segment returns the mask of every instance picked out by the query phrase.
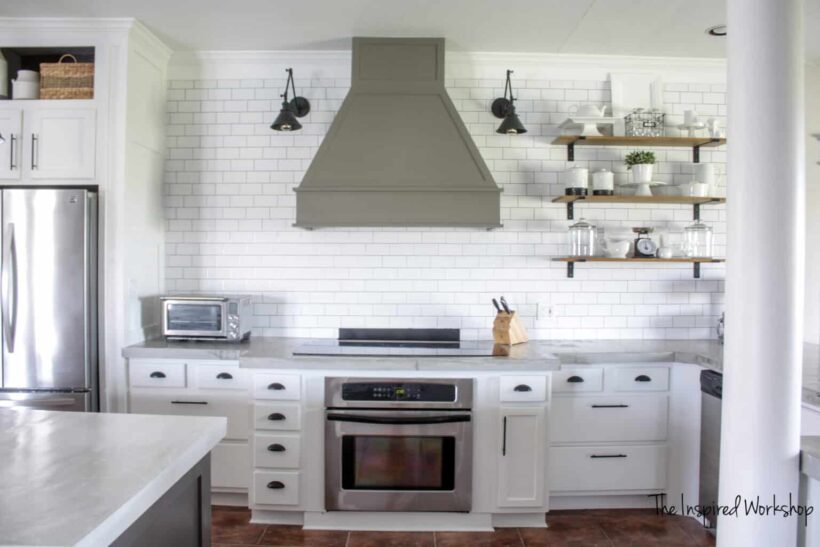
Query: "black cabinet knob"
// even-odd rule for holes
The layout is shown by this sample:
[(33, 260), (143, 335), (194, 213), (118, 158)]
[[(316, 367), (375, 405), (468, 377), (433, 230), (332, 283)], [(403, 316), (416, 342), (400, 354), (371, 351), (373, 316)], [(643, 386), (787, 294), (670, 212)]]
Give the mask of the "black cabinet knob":
[(585, 381), (582, 377), (575, 375), (571, 376), (567, 379), (568, 384), (569, 383), (582, 383)]
[(280, 413), (273, 413), (269, 415), (268, 416), (268, 420), (275, 421), (281, 421), (286, 419), (285, 415), (284, 415)]
[(220, 373), (216, 376), (217, 379), (221, 379), (228, 380), (233, 379), (233, 377), (230, 373), (224, 372)]
[(645, 375), (640, 375), (635, 378), (636, 383), (637, 382), (651, 382), (651, 378), (649, 376)]
[(268, 389), (271, 390), (285, 390), (285, 386), (283, 384), (276, 382), (275, 382), (268, 385)]
[(286, 451), (286, 447), (280, 444), (272, 444), (267, 447), (267, 451), (274, 452), (284, 452)]
[(532, 389), (529, 385), (521, 384), (514, 387), (514, 391), (517, 392), (530, 392), (533, 390)]
[(150, 374), (150, 378), (160, 378), (158, 379), (166, 378), (166, 374), (160, 371), (155, 371)]
[(283, 483), (279, 481), (270, 481), (272, 482), (267, 483), (267, 488), (272, 489), (284, 489), (285, 487), (284, 483)]

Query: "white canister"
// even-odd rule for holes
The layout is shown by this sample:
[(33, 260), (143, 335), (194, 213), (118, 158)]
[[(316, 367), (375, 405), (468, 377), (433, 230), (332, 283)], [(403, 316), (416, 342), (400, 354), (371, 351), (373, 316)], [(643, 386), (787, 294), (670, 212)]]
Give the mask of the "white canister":
[(565, 195), (587, 195), (588, 191), (588, 169), (581, 167), (575, 167), (570, 169), (565, 170), (563, 174), (565, 186)]
[(8, 65), (6, 60), (0, 51), (0, 99), (4, 99), (8, 98)]
[(714, 164), (708, 163), (694, 163), (693, 180), (706, 184), (709, 188), (713, 188), (715, 183), (715, 173)]
[(614, 174), (610, 171), (606, 169), (600, 169), (593, 172), (592, 177), (593, 195), (614, 195)]
[(40, 86), (39, 81), (30, 81), (12, 80), (12, 98), (16, 100), (23, 99), (39, 99), (39, 90)]
[(17, 71), (16, 81), (39, 82), (40, 81), (40, 77), (39, 72), (32, 70), (21, 69)]

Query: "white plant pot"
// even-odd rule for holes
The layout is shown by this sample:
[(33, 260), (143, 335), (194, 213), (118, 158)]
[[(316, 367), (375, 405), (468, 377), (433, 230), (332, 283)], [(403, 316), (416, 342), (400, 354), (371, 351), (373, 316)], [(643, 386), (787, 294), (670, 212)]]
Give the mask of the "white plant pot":
[(637, 164), (631, 166), (631, 170), (633, 179), (633, 183), (640, 184), (646, 184), (652, 182), (653, 168), (653, 164)]

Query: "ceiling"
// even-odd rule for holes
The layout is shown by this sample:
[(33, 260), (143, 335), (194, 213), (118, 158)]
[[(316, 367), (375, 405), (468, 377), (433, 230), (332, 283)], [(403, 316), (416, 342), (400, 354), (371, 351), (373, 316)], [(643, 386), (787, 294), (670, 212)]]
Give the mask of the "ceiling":
[[(450, 50), (508, 52), (516, 51), (537, 52), (697, 57), (724, 57), (725, 40), (704, 34), (706, 27), (725, 22), (725, 0), (288, 0), (2, 0), (1, 16), (83, 17), (136, 17), (175, 50), (228, 50), (349, 49), (351, 36), (444, 36)], [(820, 33), (808, 32), (812, 28), (820, 28), (820, 0), (807, 0), (807, 35), (810, 52), (820, 58)]]

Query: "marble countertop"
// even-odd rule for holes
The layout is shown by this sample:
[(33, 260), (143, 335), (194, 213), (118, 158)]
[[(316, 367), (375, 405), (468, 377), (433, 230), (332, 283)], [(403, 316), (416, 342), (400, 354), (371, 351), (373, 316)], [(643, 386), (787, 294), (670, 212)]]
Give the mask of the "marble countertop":
[(486, 345), (487, 357), (359, 357), (337, 356), (293, 356), (295, 347), (318, 343), (317, 339), (299, 338), (273, 338), (257, 337), (241, 344), (152, 340), (123, 348), (123, 357), (130, 358), (239, 360), (243, 368), (303, 368), (307, 369), (338, 368), (429, 370), (454, 370), (503, 368), (507, 370), (557, 370), (563, 364), (614, 361), (666, 361), (675, 360), (699, 364), (720, 370), (722, 359), (722, 346), (715, 341), (654, 340), (534, 341), (514, 346), (494, 346), (491, 341), (479, 342)]
[(0, 498), (0, 545), (48, 546), (67, 545), (91, 546), (108, 545), (121, 534), (222, 439), (226, 432), (226, 418), (216, 418), (61, 412), (0, 408), (0, 483), (3, 489)]

